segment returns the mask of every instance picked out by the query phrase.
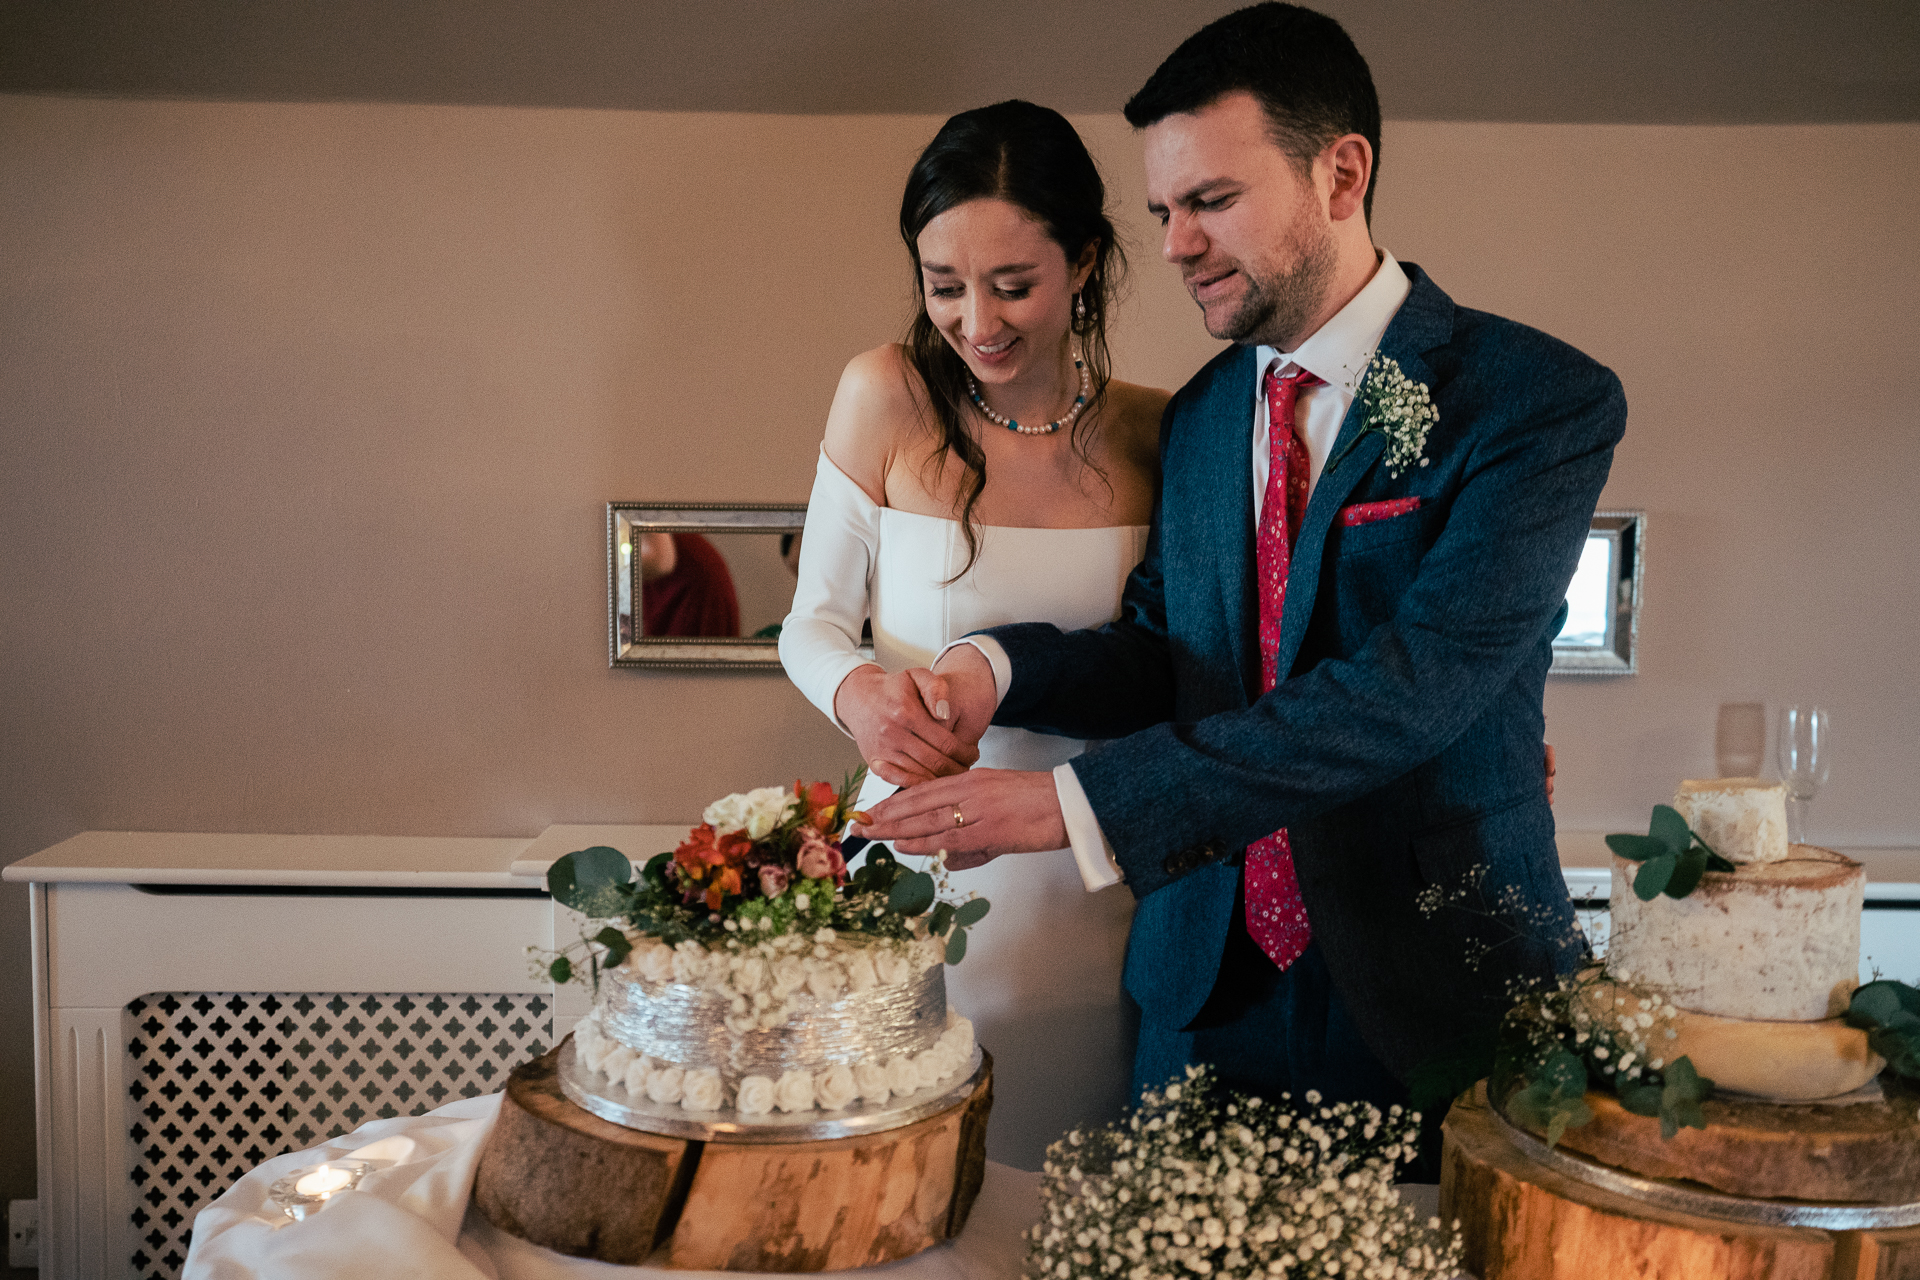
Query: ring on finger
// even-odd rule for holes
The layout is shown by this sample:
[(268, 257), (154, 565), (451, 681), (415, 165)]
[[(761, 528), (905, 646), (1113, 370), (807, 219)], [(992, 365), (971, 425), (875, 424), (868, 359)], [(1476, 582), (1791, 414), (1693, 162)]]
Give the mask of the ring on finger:
[(953, 810), (953, 821), (956, 828), (964, 826), (965, 822), (964, 816), (960, 807), (955, 806)]

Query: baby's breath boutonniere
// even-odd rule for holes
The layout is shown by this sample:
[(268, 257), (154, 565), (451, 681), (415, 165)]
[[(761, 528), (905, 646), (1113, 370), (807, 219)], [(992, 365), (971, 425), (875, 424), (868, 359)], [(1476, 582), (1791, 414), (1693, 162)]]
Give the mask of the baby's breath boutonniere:
[(1325, 470), (1329, 475), (1370, 432), (1383, 435), (1388, 443), (1383, 460), (1391, 478), (1396, 478), (1411, 465), (1427, 466), (1430, 460), (1422, 455), (1430, 429), (1439, 421), (1439, 411), (1432, 401), (1428, 385), (1410, 380), (1395, 359), (1376, 352), (1368, 366), (1359, 393), (1363, 415), (1360, 430)]

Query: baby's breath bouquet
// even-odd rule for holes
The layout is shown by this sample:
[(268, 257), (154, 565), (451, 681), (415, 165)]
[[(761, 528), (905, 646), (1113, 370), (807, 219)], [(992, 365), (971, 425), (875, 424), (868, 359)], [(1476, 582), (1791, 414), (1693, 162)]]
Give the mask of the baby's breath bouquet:
[(1073, 1131), (1050, 1147), (1043, 1170), (1042, 1219), (1030, 1232), (1025, 1273), (1029, 1280), (1182, 1280), (1190, 1278), (1352, 1277), (1356, 1280), (1416, 1280), (1457, 1275), (1463, 1251), (1459, 1234), (1430, 1217), (1423, 1226), (1393, 1190), (1394, 1172), (1417, 1151), (1419, 1114), (1396, 1106), (1384, 1114), (1371, 1104), (1323, 1104), (1320, 1095), (1308, 1091), (1301, 1109), (1284, 1093), (1276, 1104), (1219, 1089), (1209, 1067), (1189, 1067), (1185, 1079), (1143, 1094), (1141, 1105), (1123, 1122), (1093, 1132)]

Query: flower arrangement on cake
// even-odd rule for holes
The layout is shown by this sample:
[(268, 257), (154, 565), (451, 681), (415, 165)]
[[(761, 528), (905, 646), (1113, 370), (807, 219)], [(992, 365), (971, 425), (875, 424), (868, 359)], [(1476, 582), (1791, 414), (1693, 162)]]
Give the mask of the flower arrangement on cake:
[(1025, 1273), (1029, 1280), (1141, 1280), (1184, 1275), (1229, 1279), (1316, 1276), (1421, 1280), (1458, 1274), (1463, 1253), (1459, 1233), (1432, 1217), (1423, 1224), (1393, 1189), (1395, 1173), (1417, 1150), (1420, 1115), (1396, 1106), (1384, 1114), (1371, 1104), (1323, 1104), (1320, 1094), (1307, 1092), (1300, 1107), (1286, 1093), (1273, 1103), (1220, 1088), (1210, 1068), (1189, 1066), (1185, 1078), (1146, 1093), (1129, 1118), (1100, 1130), (1071, 1132), (1050, 1147), (1043, 1171), (1041, 1220), (1029, 1231)]
[(968, 931), (989, 912), (986, 899), (946, 897), (944, 863), (936, 858), (933, 873), (903, 866), (884, 845), (868, 844), (850, 867), (842, 842), (862, 777), (857, 774), (837, 789), (824, 781), (760, 788), (715, 800), (675, 850), (655, 855), (639, 870), (618, 850), (600, 845), (563, 856), (548, 871), (553, 898), (588, 918), (578, 943), (542, 957), (543, 972), (557, 982), (585, 980), (597, 994), (595, 1011), (574, 1028), (574, 1058), (590, 1077), (624, 1090), (619, 1103), (763, 1117), (775, 1113), (881, 1108), (959, 1076), (976, 1058), (971, 1024), (946, 1006), (943, 969), (966, 954)]

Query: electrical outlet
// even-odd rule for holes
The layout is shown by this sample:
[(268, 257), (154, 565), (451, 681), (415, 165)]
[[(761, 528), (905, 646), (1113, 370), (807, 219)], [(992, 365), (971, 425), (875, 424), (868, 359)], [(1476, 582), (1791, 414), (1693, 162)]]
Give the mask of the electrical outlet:
[(10, 1268), (37, 1269), (39, 1265), (39, 1248), (38, 1239), (39, 1217), (37, 1200), (15, 1200), (8, 1203), (8, 1264)]

